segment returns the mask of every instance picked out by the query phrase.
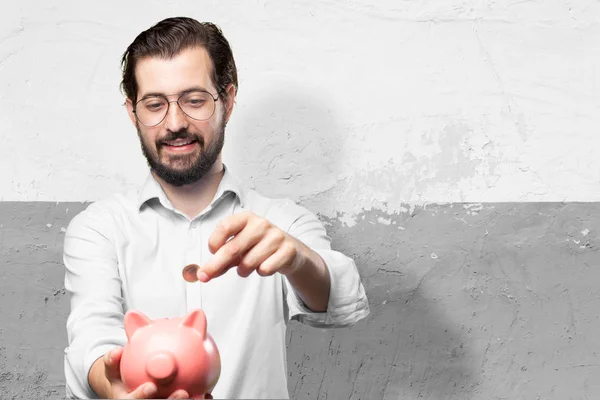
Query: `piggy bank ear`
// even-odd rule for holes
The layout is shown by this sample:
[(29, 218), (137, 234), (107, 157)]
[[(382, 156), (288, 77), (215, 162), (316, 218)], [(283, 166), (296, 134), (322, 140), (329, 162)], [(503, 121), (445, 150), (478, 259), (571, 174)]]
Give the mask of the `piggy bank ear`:
[(205, 313), (201, 310), (197, 309), (190, 312), (184, 319), (182, 323), (182, 327), (183, 326), (191, 327), (200, 333), (202, 339), (206, 338), (206, 333), (207, 325)]
[(125, 316), (124, 323), (126, 334), (129, 341), (134, 333), (140, 328), (151, 324), (151, 320), (147, 316), (141, 312), (136, 310), (128, 311)]

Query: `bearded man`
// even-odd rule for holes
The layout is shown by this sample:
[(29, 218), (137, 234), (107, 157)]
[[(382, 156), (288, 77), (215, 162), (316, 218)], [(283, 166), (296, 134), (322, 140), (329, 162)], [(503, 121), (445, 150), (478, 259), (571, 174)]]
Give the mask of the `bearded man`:
[[(236, 68), (230, 45), (216, 25), (187, 18), (168, 18), (139, 34), (127, 49), (122, 58), (123, 74), (122, 87), (129, 116), (136, 129), (150, 170), (147, 179), (140, 188), (93, 203), (70, 222), (64, 242), (65, 286), (71, 297), (71, 312), (67, 322), (68, 346), (65, 352), (66, 391), (69, 398), (153, 398), (157, 389), (154, 383), (146, 383), (128, 393), (120, 378), (119, 365), (126, 338), (123, 322), (127, 310), (138, 309), (152, 319), (182, 316), (199, 307), (206, 313), (209, 332), (219, 348), (222, 366), (220, 378), (212, 394), (216, 398), (288, 398), (285, 332), (288, 322), (293, 319), (315, 327), (349, 327), (369, 314), (368, 302), (354, 260), (332, 249), (323, 225), (311, 212), (289, 200), (265, 198), (238, 181), (227, 169), (221, 158), (227, 121), (231, 117), (238, 85)], [(170, 398), (188, 398), (186, 391), (178, 390)]]

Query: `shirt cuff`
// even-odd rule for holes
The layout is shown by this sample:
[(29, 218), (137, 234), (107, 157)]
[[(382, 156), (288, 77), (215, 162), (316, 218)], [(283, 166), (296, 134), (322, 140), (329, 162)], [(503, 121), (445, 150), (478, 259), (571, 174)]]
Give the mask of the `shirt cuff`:
[(290, 311), (290, 318), (296, 319), (300, 322), (314, 327), (325, 328), (345, 327), (350, 326), (369, 315), (370, 311), (368, 300), (354, 261), (340, 252), (326, 249), (312, 249), (322, 257), (328, 268), (330, 279), (330, 293), (327, 312), (315, 312), (309, 309), (299, 297), (287, 279), (285, 281), (288, 286), (287, 300)]

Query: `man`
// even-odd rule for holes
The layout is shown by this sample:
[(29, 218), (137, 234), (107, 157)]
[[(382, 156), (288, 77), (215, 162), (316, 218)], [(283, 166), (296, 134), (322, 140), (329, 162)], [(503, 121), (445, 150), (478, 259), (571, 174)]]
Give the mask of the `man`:
[[(369, 314), (369, 306), (354, 261), (333, 249), (322, 225), (314, 215), (289, 200), (268, 199), (238, 183), (221, 160), (225, 126), (231, 115), (238, 86), (236, 68), (229, 44), (216, 26), (186, 18), (169, 18), (141, 33), (123, 55), (123, 86), (128, 114), (136, 128), (151, 171), (141, 189), (94, 203), (72, 220), (66, 234), (64, 248), (65, 286), (71, 295), (71, 311), (67, 324), (69, 345), (65, 352), (65, 371), (68, 397), (80, 398), (152, 398), (157, 391), (154, 383), (146, 383), (128, 393), (120, 379), (119, 362), (126, 339), (122, 320), (127, 310), (138, 309), (152, 319), (181, 316), (196, 308), (202, 308), (207, 315), (208, 331), (218, 345), (222, 366), (220, 379), (212, 394), (216, 398), (287, 398), (285, 329), (290, 318), (317, 327), (348, 327)], [(181, 390), (172, 394), (171, 398), (186, 398), (188, 394)]]

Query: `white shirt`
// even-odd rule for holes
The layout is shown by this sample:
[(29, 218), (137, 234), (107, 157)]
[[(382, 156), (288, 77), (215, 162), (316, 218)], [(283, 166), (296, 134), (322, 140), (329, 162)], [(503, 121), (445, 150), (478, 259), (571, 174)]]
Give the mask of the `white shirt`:
[[(140, 190), (114, 196), (92, 204), (72, 220), (66, 232), (64, 246), (65, 288), (71, 295), (71, 312), (67, 322), (68, 346), (65, 350), (66, 393), (71, 398), (98, 398), (88, 384), (88, 373), (94, 361), (116, 346), (125, 346), (126, 340), (123, 324), (124, 313), (132, 309), (140, 310), (152, 319), (183, 316), (195, 308), (202, 308), (206, 314), (208, 332), (214, 339), (220, 353), (222, 366), (220, 378), (212, 393), (215, 398), (288, 398), (285, 330), (291, 318), (315, 327), (337, 327), (350, 326), (369, 314), (369, 304), (354, 261), (341, 253), (331, 250), (330, 241), (323, 226), (313, 214), (287, 199), (269, 199), (243, 186), (226, 170), (213, 201), (203, 212), (191, 220), (172, 206), (157, 181), (150, 175)], [(317, 313), (311, 311), (302, 303), (285, 277), (279, 273), (263, 278), (255, 273), (241, 279), (234, 268), (207, 283), (187, 283), (182, 277), (182, 267), (192, 263), (202, 265), (212, 256), (206, 242), (219, 221), (228, 216), (245, 210), (252, 211), (300, 240), (319, 254), (327, 264), (331, 280), (330, 297), (327, 312)]]

